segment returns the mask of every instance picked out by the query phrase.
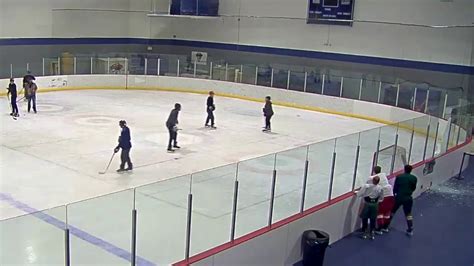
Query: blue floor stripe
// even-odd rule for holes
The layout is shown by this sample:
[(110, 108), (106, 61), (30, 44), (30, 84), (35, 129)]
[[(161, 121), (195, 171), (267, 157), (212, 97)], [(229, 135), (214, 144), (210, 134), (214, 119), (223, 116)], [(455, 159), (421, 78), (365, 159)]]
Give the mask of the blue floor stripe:
[[(75, 236), (85, 241), (102, 249), (111, 254), (121, 258), (127, 261), (131, 262), (131, 253), (104, 240), (90, 234), (76, 227), (69, 225), (70, 233)], [(66, 226), (64, 222), (54, 217), (40, 211), (21, 202), (16, 200), (8, 194), (0, 193), (0, 201), (3, 201), (14, 207), (43, 221), (56, 227), (61, 230), (64, 230)], [(143, 258), (137, 256), (136, 263), (140, 266), (154, 266), (155, 264)]]

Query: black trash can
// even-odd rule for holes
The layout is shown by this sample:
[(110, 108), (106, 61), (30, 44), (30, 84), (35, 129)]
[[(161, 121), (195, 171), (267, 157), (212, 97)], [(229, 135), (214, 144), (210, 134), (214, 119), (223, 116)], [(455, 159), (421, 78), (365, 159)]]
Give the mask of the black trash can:
[(303, 266), (322, 266), (324, 261), (325, 251), (329, 244), (329, 235), (325, 232), (317, 230), (308, 230), (303, 233)]

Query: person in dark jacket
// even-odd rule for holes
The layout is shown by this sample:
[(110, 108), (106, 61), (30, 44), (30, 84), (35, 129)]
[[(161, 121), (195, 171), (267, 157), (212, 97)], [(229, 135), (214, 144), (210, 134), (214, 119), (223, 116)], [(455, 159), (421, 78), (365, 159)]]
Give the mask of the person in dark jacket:
[(19, 116), (17, 104), (17, 90), (16, 85), (13, 78), (10, 79), (9, 87), (6, 89), (8, 90), (7, 95), (9, 95), (11, 104), (12, 111), (13, 112), (9, 114), (17, 118)]
[[(121, 148), (121, 162), (120, 167), (117, 171), (117, 172), (121, 172), (128, 171), (133, 169), (133, 165), (130, 158), (130, 151), (132, 146), (131, 143), (131, 136), (129, 128), (127, 126), (126, 121), (122, 120), (120, 122), (119, 120), (119, 125), (122, 129), (121, 134), (118, 140), (118, 144), (114, 151), (116, 154)], [(127, 163), (129, 167), (125, 169), (125, 164)]]
[(28, 113), (30, 112), (31, 108), (32, 106), (33, 108), (34, 113), (37, 113), (36, 104), (36, 93), (38, 89), (37, 85), (32, 81), (34, 80), (30, 80), (28, 84), (26, 86), (26, 97), (28, 101), (28, 110), (27, 108)]
[[(209, 92), (209, 96), (207, 99), (207, 109), (206, 107), (207, 112), (207, 116), (206, 120), (205, 127), (211, 127), (209, 128), (216, 129), (214, 121), (214, 115), (213, 113), (215, 109), (214, 98), (214, 92), (212, 91)], [(211, 122), (211, 125), (209, 126), (209, 122)]]
[(24, 95), (25, 101), (27, 98), (27, 86), (31, 81), (35, 81), (35, 77), (31, 74), (31, 71), (27, 71), (27, 73), (23, 78), (22, 84), (23, 84)]
[(176, 103), (174, 109), (171, 111), (169, 116), (166, 122), (166, 126), (169, 132), (169, 136), (168, 149), (167, 147), (168, 152), (174, 152), (174, 148), (178, 149), (180, 148), (177, 144), (177, 135), (178, 127), (177, 129), (178, 120), (178, 116), (181, 109), (181, 105), (178, 103)]
[(270, 96), (266, 96), (265, 101), (265, 105), (263, 109), (263, 113), (265, 118), (265, 126), (263, 130), (261, 131), (266, 132), (271, 132), (271, 119), (274, 114), (272, 106), (271, 98)]
[(407, 223), (407, 227), (408, 227), (406, 232), (408, 236), (413, 236), (413, 220), (412, 211), (413, 201), (412, 194), (416, 190), (417, 182), (417, 177), (411, 174), (412, 170), (413, 169), (411, 165), (406, 165), (404, 168), (404, 173), (396, 177), (395, 183), (393, 189), (394, 194), (395, 198), (395, 202), (389, 222), (390, 223), (399, 208), (403, 205), (403, 208)]

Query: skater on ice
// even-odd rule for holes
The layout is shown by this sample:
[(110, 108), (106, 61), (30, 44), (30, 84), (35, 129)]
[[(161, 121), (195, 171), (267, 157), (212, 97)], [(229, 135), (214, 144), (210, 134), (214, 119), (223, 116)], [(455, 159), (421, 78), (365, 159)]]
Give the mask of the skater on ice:
[(177, 134), (178, 128), (177, 126), (179, 122), (178, 121), (178, 116), (181, 109), (181, 105), (178, 103), (176, 103), (174, 109), (171, 111), (169, 116), (166, 122), (166, 126), (169, 132), (169, 139), (167, 151), (172, 152), (176, 151), (172, 148), (178, 149), (180, 148), (177, 143)]
[(22, 85), (24, 93), (24, 97), (26, 101), (27, 99), (27, 85), (31, 82), (29, 81), (34, 81), (36, 80), (34, 76), (31, 73), (31, 71), (27, 71), (27, 73), (23, 78)]
[(36, 98), (37, 86), (34, 82), (33, 80), (29, 80), (28, 84), (26, 86), (26, 97), (28, 101), (28, 110), (27, 108), (28, 113), (30, 112), (31, 108), (32, 106), (33, 108), (34, 113), (37, 113), (36, 104)]
[[(208, 127), (210, 127), (212, 129), (216, 129), (214, 121), (214, 114), (213, 112), (215, 111), (214, 96), (214, 92), (212, 91), (210, 91), (207, 100), (207, 116), (205, 124), (206, 129)], [(210, 126), (209, 123), (209, 122), (211, 122)]]
[[(121, 161), (120, 168), (116, 171), (120, 173), (120, 172), (129, 171), (133, 169), (133, 165), (130, 158), (130, 151), (132, 146), (131, 143), (131, 137), (130, 130), (127, 126), (127, 125), (126, 121), (122, 120), (118, 122), (121, 129), (121, 134), (118, 140), (118, 144), (116, 148), (114, 150), (115, 153), (118, 153), (121, 148)], [(127, 166), (129, 167), (125, 168), (125, 164), (129, 165)]]
[(263, 109), (263, 113), (265, 118), (265, 126), (263, 130), (261, 131), (266, 132), (271, 132), (271, 119), (274, 114), (272, 106), (271, 96), (266, 96), (265, 101), (265, 105)]
[(9, 114), (14, 117), (18, 117), (19, 115), (17, 104), (17, 88), (13, 78), (11, 78), (10, 81), (9, 86), (7, 89), (7, 96), (11, 97), (10, 98), (10, 101), (12, 110), (13, 111)]

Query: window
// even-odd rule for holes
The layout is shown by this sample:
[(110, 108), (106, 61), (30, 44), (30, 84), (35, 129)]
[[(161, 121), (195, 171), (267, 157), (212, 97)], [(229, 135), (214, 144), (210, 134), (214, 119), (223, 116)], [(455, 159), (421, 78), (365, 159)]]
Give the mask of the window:
[(183, 15), (204, 16), (218, 16), (219, 0), (172, 0), (170, 10), (170, 15)]

